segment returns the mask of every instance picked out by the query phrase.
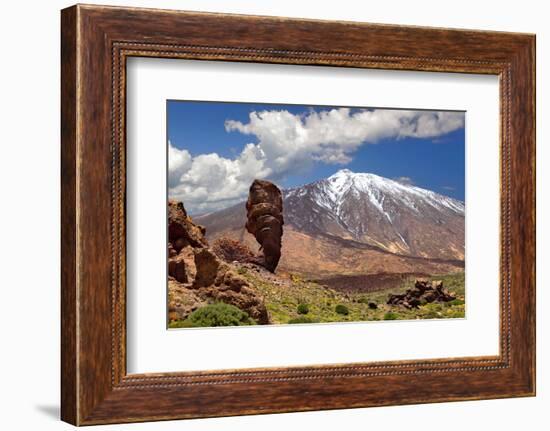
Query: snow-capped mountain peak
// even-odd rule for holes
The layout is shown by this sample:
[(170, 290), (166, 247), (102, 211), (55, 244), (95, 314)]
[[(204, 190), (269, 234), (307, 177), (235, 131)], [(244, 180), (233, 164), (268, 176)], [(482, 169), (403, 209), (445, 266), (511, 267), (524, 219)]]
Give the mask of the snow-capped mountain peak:
[(418, 211), (417, 202), (421, 201), (439, 210), (449, 210), (464, 215), (464, 203), (460, 201), (426, 189), (406, 184), (371, 173), (356, 173), (343, 168), (327, 178), (305, 186), (292, 189), (286, 193), (286, 197), (304, 195), (306, 191), (311, 185), (315, 186), (313, 192), (319, 205), (338, 212), (348, 193), (363, 194), (381, 213), (388, 214), (384, 208), (384, 201), (386, 196), (390, 196), (414, 211)]
[[(425, 256), (435, 253), (441, 257), (450, 257), (463, 258), (464, 250), (464, 203), (457, 200), (426, 189), (406, 184), (371, 173), (356, 173), (343, 168), (329, 177), (285, 192), (285, 208), (289, 216), (289, 222), (304, 230), (334, 233), (342, 237), (386, 248), (388, 251)], [(440, 239), (449, 243), (430, 246), (432, 251), (426, 252), (424, 243), (433, 244), (437, 240), (432, 237), (437, 234)]]

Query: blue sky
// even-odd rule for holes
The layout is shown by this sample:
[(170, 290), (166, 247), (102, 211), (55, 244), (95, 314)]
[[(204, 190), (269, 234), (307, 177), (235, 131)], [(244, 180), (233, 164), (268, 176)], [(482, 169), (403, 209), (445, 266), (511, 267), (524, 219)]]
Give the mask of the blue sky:
[(417, 111), (320, 106), (206, 102), (167, 101), (167, 131), (169, 143), (170, 195), (188, 203), (192, 212), (203, 212), (227, 207), (239, 200), (246, 191), (251, 178), (258, 176), (271, 179), (284, 188), (305, 184), (331, 175), (340, 169), (346, 168), (356, 172), (369, 172), (390, 178), (401, 178), (416, 185), (464, 201), (465, 173), (465, 143), (464, 114), (451, 112)]

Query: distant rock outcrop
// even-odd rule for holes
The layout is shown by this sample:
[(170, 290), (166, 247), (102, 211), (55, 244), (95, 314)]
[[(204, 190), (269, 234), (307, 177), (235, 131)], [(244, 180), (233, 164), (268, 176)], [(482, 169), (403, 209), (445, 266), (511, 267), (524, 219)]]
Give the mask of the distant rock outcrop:
[(440, 302), (447, 302), (456, 299), (456, 296), (443, 287), (443, 281), (434, 281), (430, 282), (426, 280), (422, 280), (416, 279), (414, 288), (409, 289), (403, 294), (390, 294), (388, 299), (387, 304), (391, 305), (402, 306), (409, 309), (416, 308), (425, 303), (430, 303), (435, 301)]
[(244, 278), (237, 273), (230, 265), (223, 261), (210, 249), (205, 237), (205, 229), (201, 226), (195, 224), (187, 214), (182, 202), (168, 201), (168, 260), (169, 320), (183, 320), (193, 311), (207, 304), (215, 302), (223, 302), (237, 307), (244, 311), (259, 324), (269, 323), (269, 319), (262, 295)]
[(281, 256), (281, 241), (283, 233), (283, 205), (282, 194), (279, 188), (271, 182), (264, 180), (254, 180), (250, 188), (248, 199), (246, 205), (247, 215), (246, 230), (254, 236), (261, 247), (264, 257), (264, 265), (269, 271), (274, 272)]
[(244, 263), (252, 263), (261, 264), (262, 259), (251, 251), (252, 250), (245, 244), (233, 239), (224, 237), (215, 240), (212, 246), (212, 249), (216, 255), (226, 262), (231, 263), (235, 262)]

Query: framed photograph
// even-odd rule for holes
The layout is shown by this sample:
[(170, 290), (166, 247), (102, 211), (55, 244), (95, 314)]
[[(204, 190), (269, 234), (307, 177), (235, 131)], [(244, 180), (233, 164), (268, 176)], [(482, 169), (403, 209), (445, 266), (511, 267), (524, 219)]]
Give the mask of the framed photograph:
[(62, 10), (62, 185), (62, 420), (81, 425), (528, 396), (535, 395), (535, 35), (81, 5)]

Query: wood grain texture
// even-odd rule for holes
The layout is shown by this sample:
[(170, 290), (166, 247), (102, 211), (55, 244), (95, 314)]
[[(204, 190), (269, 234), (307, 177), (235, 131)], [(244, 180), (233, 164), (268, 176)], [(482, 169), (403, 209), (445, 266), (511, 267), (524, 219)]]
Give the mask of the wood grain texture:
[(76, 214), (77, 210), (76, 201), (76, 112), (77, 88), (76, 77), (77, 51), (76, 47), (77, 43), (76, 8), (71, 8), (62, 15), (61, 28), (61, 138), (62, 142), (61, 153), (61, 247), (62, 262), (61, 271), (61, 311), (62, 315), (61, 338), (61, 416), (63, 420), (72, 423), (77, 422), (78, 399), (77, 390), (77, 313), (76, 282)]
[[(62, 12), (62, 419), (76, 425), (199, 417), (311, 410), (534, 395), (535, 388), (535, 206), (534, 84), (535, 40), (533, 35), (320, 21), (93, 6), (75, 6)], [(431, 360), (280, 368), (127, 375), (125, 363), (125, 164), (126, 142), (125, 136), (126, 58), (137, 56), (233, 61), (492, 74), (500, 75), (501, 95), (501, 347), (499, 357), (444, 358)]]

